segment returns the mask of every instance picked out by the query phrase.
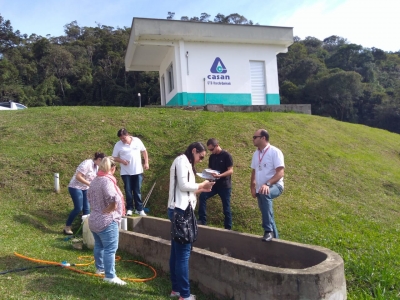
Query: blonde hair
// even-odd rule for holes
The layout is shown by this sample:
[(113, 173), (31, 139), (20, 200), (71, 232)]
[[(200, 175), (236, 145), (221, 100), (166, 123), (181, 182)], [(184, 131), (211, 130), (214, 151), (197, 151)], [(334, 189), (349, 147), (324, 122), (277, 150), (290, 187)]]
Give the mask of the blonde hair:
[(108, 156), (103, 158), (99, 166), (99, 170), (100, 170), (106, 173), (110, 172), (111, 168), (115, 166), (116, 166), (116, 164), (113, 157), (112, 156)]

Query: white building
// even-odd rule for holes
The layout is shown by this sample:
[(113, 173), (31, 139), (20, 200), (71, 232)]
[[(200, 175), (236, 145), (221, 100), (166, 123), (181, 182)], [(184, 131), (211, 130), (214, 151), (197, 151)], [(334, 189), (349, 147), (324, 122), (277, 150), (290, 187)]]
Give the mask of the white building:
[(277, 65), (277, 54), (287, 52), (287, 48), (293, 43), (293, 29), (288, 27), (281, 27), (250, 25), (239, 25), (154, 19), (134, 18), (128, 47), (125, 58), (125, 65), (126, 71), (158, 71), (160, 78), (161, 104), (169, 106), (203, 106), (209, 104), (216, 104), (246, 106), (251, 105), (280, 105)]

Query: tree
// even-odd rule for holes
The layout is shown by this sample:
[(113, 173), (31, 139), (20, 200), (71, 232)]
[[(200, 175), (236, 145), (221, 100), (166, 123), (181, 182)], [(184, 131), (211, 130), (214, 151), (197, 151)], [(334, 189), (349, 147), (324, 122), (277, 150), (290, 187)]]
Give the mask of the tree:
[(218, 13), (214, 18), (214, 22), (219, 23), (224, 23), (225, 21), (225, 15)]
[(64, 25), (64, 31), (70, 41), (74, 41), (78, 39), (81, 35), (81, 29), (78, 24), (76, 20), (68, 24)]
[(54, 75), (57, 79), (62, 93), (62, 98), (65, 102), (65, 89), (69, 87), (69, 84), (67, 80), (67, 76), (71, 74), (74, 62), (73, 58), (70, 52), (66, 50), (63, 46), (59, 45), (51, 45), (50, 52), (48, 55), (41, 60), (41, 64), (46, 71), (48, 76)]
[(347, 40), (341, 37), (334, 35), (324, 39), (323, 42), (323, 48), (327, 50), (328, 52), (332, 52), (334, 51), (341, 46), (347, 43)]
[(353, 122), (357, 120), (357, 115), (354, 106), (355, 101), (362, 95), (363, 87), (361, 80), (362, 76), (357, 73), (352, 71), (351, 72), (339, 71), (325, 76), (307, 84), (304, 90), (304, 96), (309, 99), (312, 105), (312, 111), (320, 115), (330, 116), (341, 121)]
[(0, 59), (0, 100), (3, 101), (17, 100), (22, 91), (21, 89), (21, 85), (19, 82), (19, 76), (17, 68), (9, 61), (5, 59)]
[(390, 131), (395, 132), (400, 134), (400, 99), (394, 99), (384, 103), (380, 105), (375, 108), (375, 117), (374, 121), (376, 127), (382, 128)]
[(168, 19), (169, 20), (173, 20), (175, 15), (175, 12), (168, 12), (167, 20)]
[(19, 44), (19, 40), (20, 40), (19, 34), (13, 32), (13, 28), (10, 21), (4, 19), (0, 14), (0, 59), (4, 52), (11, 48), (15, 47)]
[(206, 13), (202, 13), (200, 17), (200, 21), (203, 22), (209, 22), (209, 19), (210, 15)]
[(319, 39), (309, 36), (308, 36), (304, 39), (306, 40), (301, 41), (306, 47), (309, 54), (315, 53), (316, 52), (320, 49), (322, 45), (322, 41), (319, 40)]

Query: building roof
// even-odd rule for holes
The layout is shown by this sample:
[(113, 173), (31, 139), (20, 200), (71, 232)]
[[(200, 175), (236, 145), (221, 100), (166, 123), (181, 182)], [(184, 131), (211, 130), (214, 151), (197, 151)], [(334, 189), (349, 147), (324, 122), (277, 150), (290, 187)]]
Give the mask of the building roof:
[(128, 47), (125, 58), (125, 65), (126, 71), (158, 71), (161, 63), (163, 59), (171, 47), (178, 41), (220, 43), (250, 44), (265, 45), (276, 45), (288, 48), (293, 42), (293, 27), (287, 27), (232, 24), (205, 22), (196, 22), (159, 19), (133, 18), (130, 37)]

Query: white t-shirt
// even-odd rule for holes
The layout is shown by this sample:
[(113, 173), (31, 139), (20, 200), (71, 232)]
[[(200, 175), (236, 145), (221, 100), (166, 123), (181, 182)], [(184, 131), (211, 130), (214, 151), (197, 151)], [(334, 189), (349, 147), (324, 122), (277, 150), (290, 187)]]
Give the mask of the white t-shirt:
[(88, 159), (84, 161), (77, 167), (77, 168), (75, 173), (72, 178), (68, 186), (69, 187), (77, 189), (86, 190), (90, 187), (82, 183), (76, 179), (76, 176), (78, 172), (82, 173), (84, 178), (88, 181), (91, 182), (97, 175), (98, 168), (96, 164), (94, 163), (93, 159)]
[[(284, 167), (284, 157), (282, 151), (276, 147), (271, 145), (268, 145), (261, 151), (257, 149), (254, 153), (251, 164), (251, 168), (255, 170), (256, 188), (257, 193), (263, 184), (265, 184), (274, 176), (276, 172), (276, 168), (280, 167)], [(276, 183), (284, 187), (283, 177)]]
[(145, 146), (140, 139), (132, 136), (132, 140), (130, 144), (124, 144), (121, 140), (116, 143), (113, 150), (112, 157), (118, 157), (123, 160), (129, 161), (129, 164), (127, 165), (120, 164), (121, 168), (120, 175), (135, 175), (143, 173), (143, 168), (141, 158), (141, 152), (146, 150)]

